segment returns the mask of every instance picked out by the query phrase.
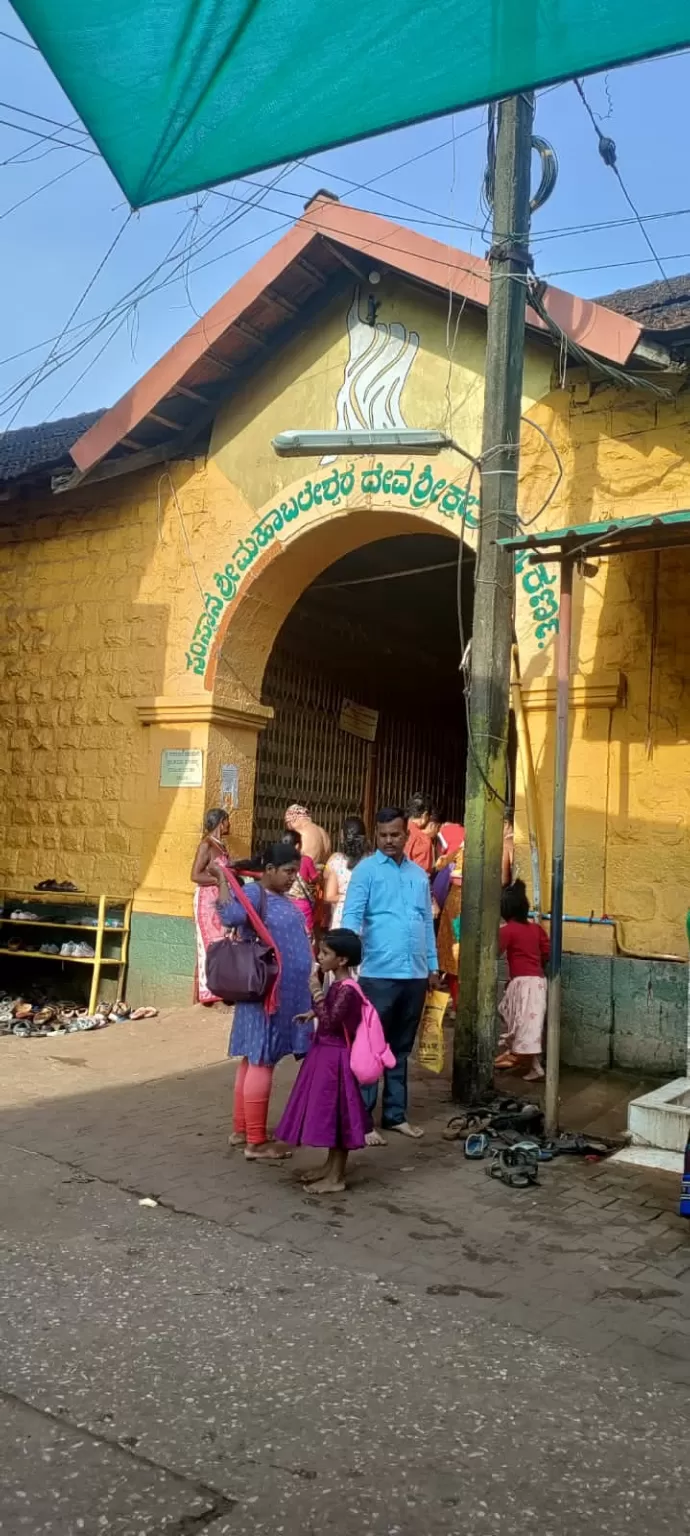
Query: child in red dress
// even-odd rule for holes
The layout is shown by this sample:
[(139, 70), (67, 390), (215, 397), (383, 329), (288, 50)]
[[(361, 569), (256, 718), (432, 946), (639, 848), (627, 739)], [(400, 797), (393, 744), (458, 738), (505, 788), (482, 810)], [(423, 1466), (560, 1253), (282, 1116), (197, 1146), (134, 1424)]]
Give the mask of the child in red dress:
[(499, 950), (507, 956), (510, 980), (499, 1007), (504, 1029), (499, 1041), (499, 1054), (494, 1062), (497, 1069), (510, 1069), (525, 1065), (529, 1068), (524, 1075), (526, 1081), (538, 1081), (544, 1077), (542, 1062), (543, 1031), (547, 1004), (547, 984), (544, 969), (549, 957), (550, 941), (543, 927), (529, 920), (529, 905), (524, 882), (518, 879), (504, 890), (501, 900), (502, 923), (499, 932)]

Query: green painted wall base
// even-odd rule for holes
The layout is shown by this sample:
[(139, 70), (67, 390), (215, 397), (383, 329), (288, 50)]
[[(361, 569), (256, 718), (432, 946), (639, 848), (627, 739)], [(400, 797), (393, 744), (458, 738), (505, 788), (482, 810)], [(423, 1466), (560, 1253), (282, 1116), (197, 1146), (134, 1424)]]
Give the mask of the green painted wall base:
[(127, 986), (127, 1000), (133, 1006), (148, 1004), (159, 1007), (189, 1006), (193, 999), (193, 987), (196, 959), (195, 925), (191, 919), (134, 912), (132, 918)]
[[(593, 1070), (615, 1068), (671, 1077), (685, 1072), (688, 1023), (688, 966), (679, 963), (567, 954), (563, 958), (562, 1061), (567, 1065)], [(160, 1007), (190, 1006), (192, 999), (196, 956), (194, 923), (191, 919), (135, 913), (132, 919), (127, 997), (132, 1005), (147, 1003)]]
[(563, 954), (562, 1060), (567, 1065), (592, 1069), (616, 1068), (673, 1077), (685, 1073), (688, 1026), (688, 965), (679, 963), (651, 960)]

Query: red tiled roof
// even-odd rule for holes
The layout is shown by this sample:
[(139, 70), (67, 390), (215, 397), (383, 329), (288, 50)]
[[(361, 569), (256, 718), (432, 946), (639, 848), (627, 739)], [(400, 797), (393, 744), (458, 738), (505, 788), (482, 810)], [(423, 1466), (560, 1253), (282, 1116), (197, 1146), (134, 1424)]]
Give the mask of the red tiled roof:
[[(161, 442), (161, 426), (167, 431), (171, 448), (193, 421), (195, 410), (210, 415), (221, 390), (276, 339), (336, 273), (359, 259), (364, 280), (372, 264), (392, 270), (439, 291), (452, 292), (472, 304), (486, 309), (489, 296), (489, 267), (487, 262), (372, 214), (352, 208), (322, 193), (308, 205), (300, 219), (126, 394), (74, 443), (70, 454), (83, 474), (114, 451), (124, 456)], [(551, 317), (570, 338), (600, 357), (622, 366), (629, 360), (643, 330), (639, 324), (592, 301), (549, 287), (542, 300)], [(533, 330), (545, 332), (539, 316), (528, 309), (527, 323)]]

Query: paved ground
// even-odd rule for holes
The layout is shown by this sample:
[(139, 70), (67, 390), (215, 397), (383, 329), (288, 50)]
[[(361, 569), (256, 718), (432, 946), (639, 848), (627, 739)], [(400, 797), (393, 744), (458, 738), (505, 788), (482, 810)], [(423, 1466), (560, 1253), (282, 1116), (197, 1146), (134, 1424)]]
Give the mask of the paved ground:
[[(414, 1105), (428, 1132), (422, 1144), (410, 1144), (392, 1136), (387, 1149), (359, 1154), (352, 1160), (352, 1188), (346, 1196), (324, 1202), (301, 1191), (294, 1174), (314, 1157), (305, 1151), (280, 1168), (257, 1168), (225, 1150), (233, 1069), (225, 1058), (227, 1014), (194, 1008), (135, 1025), (114, 1026), (100, 1034), (41, 1041), (0, 1040), (0, 1147), (43, 1154), (67, 1170), (78, 1170), (125, 1190), (153, 1196), (171, 1210), (200, 1216), (260, 1245), (352, 1273), (379, 1275), (468, 1318), (486, 1317), (548, 1340), (566, 1341), (585, 1355), (631, 1366), (644, 1381), (690, 1385), (690, 1224), (677, 1218), (678, 1185), (673, 1176), (563, 1160), (544, 1167), (538, 1190), (510, 1192), (486, 1178), (484, 1165), (467, 1163), (458, 1147), (439, 1138), (450, 1111), (447, 1083), (426, 1075), (413, 1086)], [(646, 1085), (569, 1075), (565, 1120), (594, 1130), (624, 1125), (626, 1097)], [(286, 1094), (294, 1068), (284, 1063), (278, 1074), (276, 1110)]]
[(428, 1295), (429, 1286), (369, 1273), (296, 1252), (291, 1240), (272, 1240), (270, 1248), (216, 1222), (140, 1205), (136, 1197), (40, 1155), (0, 1147), (0, 1305), (4, 1322), (0, 1361), (0, 1532), (38, 1536), (415, 1536), (455, 1536), (459, 1530), (506, 1536), (524, 1528), (555, 1536), (604, 1531), (610, 1536), (678, 1536), (687, 1526), (687, 1391), (661, 1382), (644, 1383), (612, 1359), (584, 1357), (561, 1338), (531, 1338), (520, 1327), (472, 1314), (467, 1295)]

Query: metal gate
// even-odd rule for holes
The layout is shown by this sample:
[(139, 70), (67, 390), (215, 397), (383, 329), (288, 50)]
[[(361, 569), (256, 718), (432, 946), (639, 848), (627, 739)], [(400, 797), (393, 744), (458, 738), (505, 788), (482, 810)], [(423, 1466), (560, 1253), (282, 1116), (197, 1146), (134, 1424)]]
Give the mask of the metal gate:
[[(254, 811), (253, 846), (258, 847), (282, 835), (285, 809), (294, 800), (307, 804), (315, 820), (336, 840), (346, 814), (363, 814), (371, 832), (375, 807), (385, 804), (405, 804), (413, 792), (421, 788), (432, 797), (447, 820), (462, 819), (466, 747), (461, 728), (461, 706), (443, 712), (428, 699), (411, 696), (404, 714), (401, 703), (380, 710), (375, 745), (341, 730), (339, 720), (344, 696), (351, 691), (314, 664), (276, 645), (264, 678), (263, 701), (274, 708), (274, 718), (259, 738)], [(377, 708), (377, 678), (369, 679), (368, 697), (358, 700)], [(352, 685), (351, 696), (361, 695), (362, 679)], [(453, 724), (445, 724), (449, 712)]]
[(432, 709), (403, 718), (394, 714), (385, 714), (380, 718), (376, 741), (373, 774), (375, 805), (406, 805), (411, 794), (418, 790), (427, 793), (445, 820), (462, 820), (466, 759), (465, 739), (460, 727), (461, 716), (459, 705), (452, 726), (441, 724), (437, 713)]
[(343, 688), (299, 658), (276, 649), (267, 664), (262, 698), (274, 708), (274, 717), (260, 737), (257, 764), (254, 816), (254, 845), (260, 846), (281, 836), (285, 809), (293, 800), (306, 804), (317, 822), (336, 840), (346, 814), (362, 814), (370, 744), (342, 730), (338, 724), (343, 698)]

